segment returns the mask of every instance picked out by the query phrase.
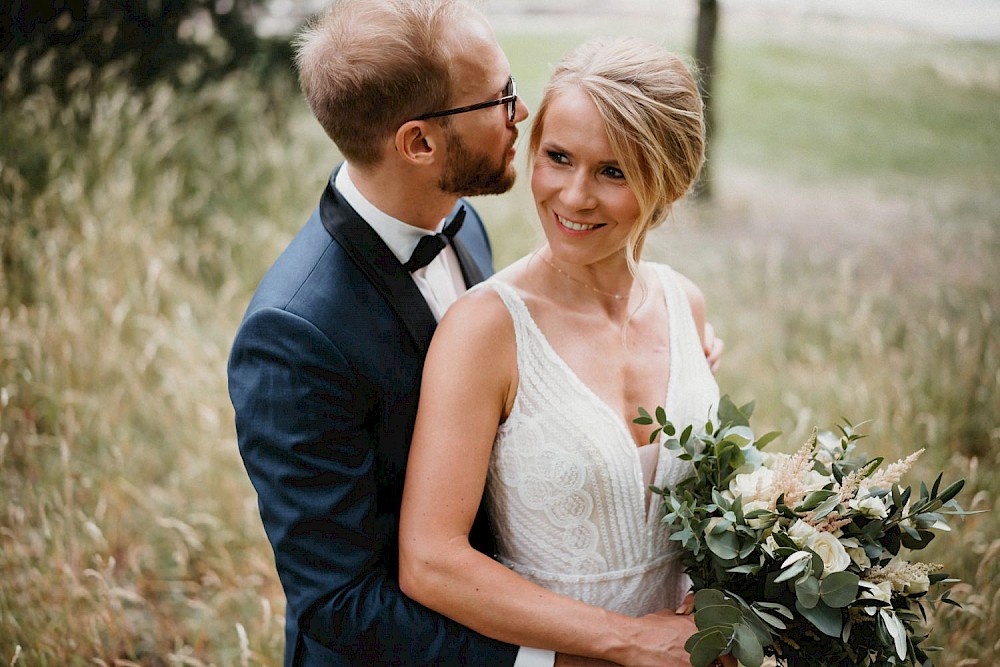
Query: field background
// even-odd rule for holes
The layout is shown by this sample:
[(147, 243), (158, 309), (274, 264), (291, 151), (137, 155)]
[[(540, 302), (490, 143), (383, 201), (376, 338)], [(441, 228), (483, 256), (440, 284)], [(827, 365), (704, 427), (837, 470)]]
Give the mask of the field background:
[[(298, 98), (295, 82), (277, 77), (262, 86), (250, 73), (237, 73), (191, 96), (161, 85), (135, 95), (108, 71), (79, 69), (68, 78), (82, 92), (64, 106), (43, 89), (17, 105), (0, 105), (0, 630), (0, 665), (280, 665), (284, 602), (251, 488), (239, 460), (225, 378), (227, 349), (256, 282), (309, 214), (338, 156)], [(716, 197), (711, 203), (683, 203), (650, 243), (647, 256), (671, 263), (703, 287), (714, 325), (727, 344), (719, 385), (740, 401), (757, 399), (756, 427), (786, 432), (776, 447), (792, 451), (815, 425), (829, 428), (843, 415), (855, 421), (872, 419), (866, 451), (892, 458), (928, 448), (909, 480), (966, 478), (969, 484), (959, 498), (967, 508), (993, 509), (1000, 487), (995, 471), (1000, 453), (1000, 41), (893, 21), (787, 10), (787, 3), (725, 4), (715, 102), (719, 123), (711, 156)], [(932, 641), (946, 649), (938, 665), (1000, 665), (1000, 515), (992, 511), (970, 518), (936, 541), (931, 554), (962, 580), (954, 594), (966, 607), (937, 614)], [(567, 49), (592, 34), (643, 34), (684, 53), (690, 49), (693, 15), (682, 11), (663, 22), (628, 14), (524, 17), (496, 10), (493, 17), (528, 105), (533, 108), (552, 65)], [(511, 195), (476, 202), (488, 221), (499, 267), (534, 249), (539, 239), (524, 178)]]

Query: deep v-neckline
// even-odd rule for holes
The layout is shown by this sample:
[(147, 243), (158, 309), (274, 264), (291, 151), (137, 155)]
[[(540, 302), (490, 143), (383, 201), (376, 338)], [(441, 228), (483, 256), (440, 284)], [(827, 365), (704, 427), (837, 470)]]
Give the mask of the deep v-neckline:
[[(520, 294), (512, 286), (508, 286), (517, 299), (525, 314), (528, 325), (541, 343), (545, 351), (578, 387), (582, 393), (598, 404), (612, 417), (615, 424), (625, 436), (625, 441), (631, 444), (634, 451), (645, 443), (637, 443), (628, 424), (629, 420), (622, 415), (590, 387), (555, 349), (545, 334), (538, 325)], [(667, 292), (667, 288), (659, 272), (654, 270), (654, 274), (660, 282), (664, 305), (667, 310), (667, 334), (669, 354), (668, 376), (661, 404), (670, 415), (669, 403), (674, 393), (673, 386), (675, 375), (675, 361), (677, 352), (675, 342), (675, 323)]]
[[(639, 448), (641, 445), (635, 441), (627, 419), (596, 393), (555, 349), (537, 323), (520, 294), (512, 286), (507, 285), (508, 290), (513, 294), (524, 314), (527, 326), (536, 337), (545, 353), (564, 373), (577, 388), (580, 393), (599, 406), (611, 419), (622, 438), (622, 442), (628, 446), (634, 474), (637, 474), (640, 483), (638, 507), (642, 513), (643, 523), (648, 529), (653, 522), (658, 520), (655, 510), (657, 504), (651, 501), (647, 507), (645, 496), (645, 484)], [(672, 414), (672, 400), (676, 393), (673, 385), (677, 374), (676, 362), (678, 353), (676, 330), (677, 325), (671, 305), (666, 282), (660, 272), (654, 269), (654, 275), (659, 280), (664, 305), (667, 310), (667, 337), (669, 349), (668, 376), (661, 405), (668, 415)], [(665, 456), (669, 453), (665, 448), (659, 447), (653, 474), (654, 484), (660, 475), (664, 473)]]

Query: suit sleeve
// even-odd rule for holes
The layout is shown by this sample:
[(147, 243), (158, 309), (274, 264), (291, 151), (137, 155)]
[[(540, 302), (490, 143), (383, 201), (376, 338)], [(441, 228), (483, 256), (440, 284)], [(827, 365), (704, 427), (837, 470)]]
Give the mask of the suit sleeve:
[(256, 311), (243, 322), (232, 352), (229, 369), (230, 392), (235, 409), (240, 450), (249, 475), (257, 491), (262, 519), (274, 553), (291, 614), (297, 619), (301, 633), (359, 664), (429, 665), (472, 664), (512, 665), (518, 648), (486, 638), (431, 611), (402, 594), (375, 546), (376, 493), (374, 436), (365, 428), (365, 416), (374, 404), (372, 388), (354, 373), (334, 344), (308, 321), (285, 311), (273, 308)]

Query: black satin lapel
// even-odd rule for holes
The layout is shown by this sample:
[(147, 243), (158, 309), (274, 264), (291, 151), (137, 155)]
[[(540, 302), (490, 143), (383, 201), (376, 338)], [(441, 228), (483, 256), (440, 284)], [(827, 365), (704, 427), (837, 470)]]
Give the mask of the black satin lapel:
[(485, 277), (478, 265), (474, 260), (472, 256), (459, 239), (456, 238), (452, 240), (452, 245), (458, 258), (466, 285), (469, 288), (483, 281)]
[(323, 225), (393, 308), (420, 349), (427, 350), (436, 325), (436, 321), (421, 292), (395, 256), (378, 235), (346, 202), (334, 188), (331, 179), (320, 201), (320, 218)]

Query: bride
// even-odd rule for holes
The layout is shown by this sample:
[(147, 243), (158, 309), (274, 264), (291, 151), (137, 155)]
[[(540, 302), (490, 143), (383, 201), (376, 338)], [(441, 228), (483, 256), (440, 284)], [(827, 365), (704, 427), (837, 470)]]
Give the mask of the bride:
[[(698, 287), (668, 266), (639, 261), (644, 240), (696, 180), (704, 155), (702, 104), (691, 74), (675, 56), (640, 39), (591, 40), (562, 59), (546, 89), (529, 138), (533, 196), (547, 244), (466, 295), (450, 308), (435, 334), (426, 363), (403, 500), (400, 533), (400, 583), (406, 595), (478, 632), (507, 642), (630, 665), (689, 665), (684, 643), (697, 630), (690, 615), (675, 613), (689, 587), (647, 485), (668, 487), (686, 477), (689, 466), (657, 443), (648, 446), (650, 427), (632, 423), (638, 407), (664, 406), (674, 424), (703, 422), (718, 403), (719, 391), (702, 350), (706, 307)], [(479, 553), (468, 542), (469, 529), (484, 496), (498, 541), (498, 561)]]

